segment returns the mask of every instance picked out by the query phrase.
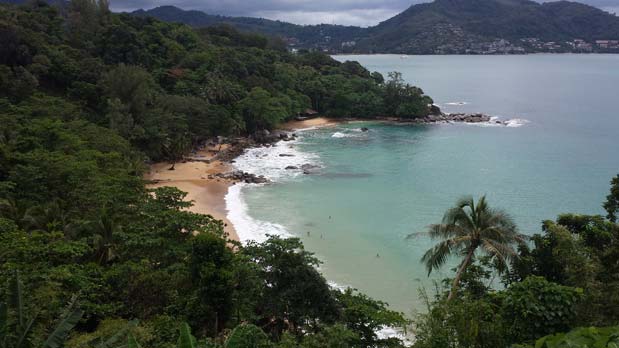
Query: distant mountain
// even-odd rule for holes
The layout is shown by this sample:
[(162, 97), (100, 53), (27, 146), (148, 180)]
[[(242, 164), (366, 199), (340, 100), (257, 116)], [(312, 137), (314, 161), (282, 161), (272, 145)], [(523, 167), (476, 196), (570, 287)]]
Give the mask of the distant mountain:
[(317, 47), (331, 47), (331, 41), (339, 46), (341, 42), (361, 38), (366, 29), (352, 26), (328, 25), (329, 24), (303, 26), (284, 22), (260, 18), (242, 17), (231, 17), (215, 15), (210, 15), (200, 11), (190, 10), (183, 10), (174, 6), (162, 6), (148, 10), (138, 10), (131, 13), (136, 16), (145, 17), (150, 16), (164, 21), (184, 23), (196, 27), (202, 27), (226, 24), (231, 25), (242, 31), (248, 31), (261, 33), (267, 35), (283, 37), (291, 44), (299, 44), (302, 48)]
[(588, 5), (574, 2), (560, 1), (541, 4), (530, 0), (435, 0), (434, 2), (414, 5), (403, 12), (373, 27), (365, 28), (329, 25), (302, 26), (274, 20), (240, 17), (228, 17), (209, 15), (199, 11), (187, 11), (171, 6), (163, 6), (148, 11), (140, 10), (132, 13), (138, 16), (151, 16), (167, 21), (180, 22), (199, 27), (221, 24), (228, 24), (243, 30), (284, 37), (291, 46), (340, 52), (369, 53), (413, 53), (417, 54), (446, 53), (518, 53), (548, 51), (554, 52), (591, 51), (619, 51), (619, 45), (598, 46), (594, 40), (619, 40), (619, 17)]
[[(281, 37), (293, 48), (315, 49), (335, 53), (457, 54), (487, 54), (545, 52), (619, 52), (619, 17), (592, 6), (570, 1), (556, 1), (541, 4), (531, 0), (436, 0), (432, 2), (414, 5), (401, 13), (373, 27), (367, 28), (324, 24), (306, 26), (260, 18), (219, 16), (193, 10), (188, 11), (172, 6), (162, 6), (148, 10), (138, 10), (130, 13), (135, 16), (157, 18), (164, 21), (184, 23), (196, 27), (203, 27), (226, 24), (233, 26), (240, 30)], [(0, 2), (22, 3), (26, 0), (0, 0)], [(60, 3), (66, 0), (53, 0)]]
[(619, 39), (619, 18), (594, 7), (578, 3), (563, 1), (540, 4), (529, 0), (436, 0), (431, 3), (415, 5), (394, 17), (368, 30), (368, 35), (358, 44), (357, 49), (363, 51), (410, 53), (434, 53), (440, 48), (457, 50), (500, 39), (515, 41), (526, 38), (537, 38), (542, 42), (561, 41), (579, 39), (590, 41), (598, 39)]

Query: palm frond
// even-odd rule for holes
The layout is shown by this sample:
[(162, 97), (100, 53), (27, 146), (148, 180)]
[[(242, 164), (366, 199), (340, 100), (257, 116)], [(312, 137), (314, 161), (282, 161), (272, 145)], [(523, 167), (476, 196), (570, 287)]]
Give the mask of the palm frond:
[(76, 308), (77, 306), (77, 302), (75, 298), (69, 303), (66, 311), (67, 313), (58, 324), (52, 333), (48, 337), (43, 346), (46, 348), (59, 348), (64, 346), (64, 342), (69, 332), (72, 330), (82, 317), (84, 313), (82, 310)]
[(427, 271), (429, 276), (433, 270), (441, 267), (445, 262), (452, 252), (452, 243), (448, 240), (439, 243), (435, 246), (427, 251), (423, 256), (421, 260), (426, 266)]

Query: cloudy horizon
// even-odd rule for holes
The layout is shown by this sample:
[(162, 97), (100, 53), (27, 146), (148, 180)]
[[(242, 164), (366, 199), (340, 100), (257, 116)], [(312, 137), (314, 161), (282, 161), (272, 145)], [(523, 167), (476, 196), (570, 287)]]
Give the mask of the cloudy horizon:
[[(396, 15), (412, 5), (425, 2), (430, 2), (430, 0), (261, 0), (257, 1), (239, 0), (165, 0), (161, 1), (149, 0), (111, 0), (112, 10), (120, 12), (154, 8), (159, 6), (172, 5), (187, 10), (198, 10), (210, 14), (230, 16), (241, 16), (265, 18), (305, 25), (312, 24), (329, 24), (350, 25), (366, 27), (375, 25)], [(579, 0), (577, 1), (601, 8), (609, 13), (619, 13), (619, 7), (616, 0)]]

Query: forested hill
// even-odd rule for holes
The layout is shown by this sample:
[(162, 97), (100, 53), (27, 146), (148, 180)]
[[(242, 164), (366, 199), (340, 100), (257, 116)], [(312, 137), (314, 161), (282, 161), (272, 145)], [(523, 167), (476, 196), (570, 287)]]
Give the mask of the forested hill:
[(130, 14), (143, 17), (150, 16), (169, 22), (177, 22), (187, 24), (196, 27), (202, 27), (225, 24), (231, 25), (242, 31), (260, 33), (265, 35), (276, 36), (284, 38), (291, 39), (290, 43), (302, 43), (300, 47), (309, 47), (318, 46), (324, 43), (326, 36), (335, 42), (339, 43), (361, 37), (365, 31), (364, 28), (357, 27), (325, 24), (317, 25), (298, 25), (281, 21), (276, 21), (262, 18), (242, 17), (231, 17), (215, 15), (210, 15), (200, 11), (190, 10), (183, 10), (174, 6), (161, 6), (148, 10), (137, 10)]
[(561, 43), (577, 39), (581, 39), (591, 43), (595, 40), (619, 39), (619, 18), (594, 7), (574, 2), (560, 1), (541, 4), (530, 0), (436, 0), (432, 3), (415, 5), (398, 15), (369, 29), (365, 39), (359, 43), (358, 49), (364, 51), (433, 53), (436, 49), (456, 50), (460, 47), (471, 48), (476, 44), (502, 39), (510, 40), (513, 45), (524, 46), (520, 39), (538, 39), (541, 43), (554, 42)]
[[(160, 7), (146, 11), (140, 10), (132, 14), (140, 16), (152, 16), (166, 21), (179, 22), (201, 27), (225, 22), (242, 30), (252, 31), (285, 38), (292, 47), (325, 50), (332, 52), (385, 53), (518, 53), (548, 51), (561, 52), (619, 52), (619, 42), (612, 47), (596, 44), (595, 40), (619, 40), (619, 18), (594, 7), (575, 2), (561, 1), (540, 4), (530, 0), (436, 0), (432, 3), (418, 4), (374, 27), (364, 28), (331, 25), (301, 26), (283, 22), (263, 19), (226, 17), (208, 15), (198, 11), (186, 11), (170, 6)], [(497, 42), (503, 39), (510, 42)]]
[[(2, 89), (0, 93), (11, 105), (56, 104), (70, 118), (81, 116), (98, 125), (108, 127), (126, 139), (152, 159), (168, 158), (188, 149), (191, 145), (215, 135), (245, 135), (263, 129), (269, 129), (309, 108), (315, 109), (322, 114), (335, 117), (391, 115), (405, 117), (426, 116), (432, 101), (421, 90), (405, 84), (399, 79), (387, 81), (378, 73), (371, 73), (356, 62), (341, 63), (321, 53), (291, 54), (277, 41), (255, 34), (241, 33), (229, 26), (217, 26), (195, 30), (185, 25), (109, 12), (104, 16), (90, 8), (99, 8), (92, 0), (73, 1), (66, 10), (67, 18), (62, 18), (54, 7), (40, 3), (21, 7), (3, 6), (0, 20)], [(79, 16), (72, 17), (71, 13), (77, 11)]]
[(146, 189), (142, 176), (147, 161), (178, 160), (194, 147), (217, 135), (248, 136), (258, 130), (270, 129), (310, 107), (332, 117), (389, 114), (414, 117), (426, 114), (432, 101), (417, 88), (404, 84), (396, 73), (389, 81), (353, 62), (340, 63), (321, 53), (292, 55), (275, 42), (255, 34), (243, 34), (227, 26), (195, 30), (189, 26), (110, 12), (106, 1), (74, 0), (60, 11), (40, 0), (22, 6), (0, 5), (0, 347), (144, 347), (161, 348), (197, 346), (237, 348), (252, 347), (300, 347), (344, 346), (365, 347), (400, 347), (399, 340), (377, 337), (376, 330), (384, 326), (400, 326), (406, 323), (402, 315), (356, 291), (332, 290), (317, 269), (319, 262), (297, 239), (270, 238), (264, 243), (243, 246), (226, 238), (221, 220), (188, 212), (184, 193), (173, 188)]

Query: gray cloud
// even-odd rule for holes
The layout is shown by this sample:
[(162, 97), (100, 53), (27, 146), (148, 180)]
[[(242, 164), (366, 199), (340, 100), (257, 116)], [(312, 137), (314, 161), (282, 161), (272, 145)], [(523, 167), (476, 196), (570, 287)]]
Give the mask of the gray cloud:
[(211, 14), (258, 17), (280, 20), (301, 24), (309, 24), (332, 23), (346, 25), (371, 26), (385, 20), (402, 11), (415, 3), (425, 2), (429, 0), (164, 0), (160, 1), (150, 0), (111, 0), (112, 10), (119, 11), (130, 11), (141, 8), (146, 9), (166, 5), (172, 5), (185, 9), (199, 10)]
[[(280, 20), (301, 24), (317, 24), (322, 23), (365, 26), (371, 26), (389, 18), (414, 4), (428, 1), (430, 0), (159, 0), (111, 0), (112, 9), (116, 11), (130, 11), (141, 8), (146, 9), (164, 5), (173, 5), (185, 9), (199, 10), (211, 14), (258, 17)], [(617, 0), (579, 0), (585, 3), (603, 8), (611, 12), (619, 12), (617, 5)]]

